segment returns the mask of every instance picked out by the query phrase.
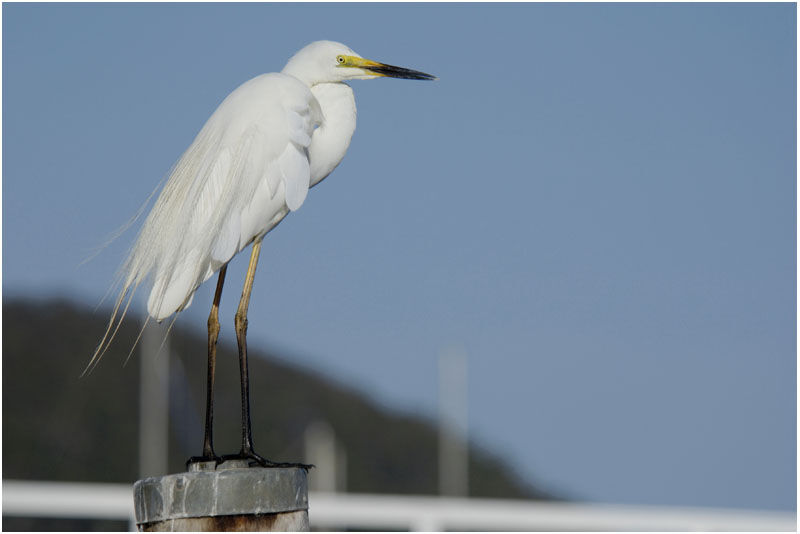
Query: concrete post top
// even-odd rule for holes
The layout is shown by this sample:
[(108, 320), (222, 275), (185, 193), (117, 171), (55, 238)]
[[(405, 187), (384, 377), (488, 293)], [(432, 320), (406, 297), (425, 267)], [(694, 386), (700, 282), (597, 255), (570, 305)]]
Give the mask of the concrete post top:
[(301, 468), (275, 468), (247, 467), (246, 462), (228, 462), (215, 466), (213, 462), (195, 465), (190, 472), (147, 478), (134, 483), (134, 494), (136, 522), (140, 524), (183, 518), (282, 513), (308, 509), (307, 490), (307, 472)]

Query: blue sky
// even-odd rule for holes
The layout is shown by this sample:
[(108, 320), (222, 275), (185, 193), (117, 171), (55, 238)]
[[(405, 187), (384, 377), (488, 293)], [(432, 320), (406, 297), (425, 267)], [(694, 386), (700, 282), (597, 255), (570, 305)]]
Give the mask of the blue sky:
[[(280, 70), (293, 52), (314, 39), (338, 39), (366, 57), (437, 74), (437, 83), (388, 80), (353, 82), (360, 118), (345, 162), (265, 240), (251, 306), (249, 340), (285, 350), (292, 360), (367, 392), (386, 406), (436, 415), (437, 356), (448, 347), (462, 347), (469, 359), (469, 433), (475, 441), (515, 462), (522, 477), (581, 499), (609, 502), (794, 509), (796, 505), (796, 7), (784, 4), (430, 5), (4, 4), (3, 12), (3, 297), (65, 295), (93, 306), (103, 297), (134, 233), (126, 233), (87, 264), (81, 262), (134, 214), (226, 94), (257, 73)], [(248, 259), (240, 256), (231, 263), (222, 304), (223, 323), (231, 323)], [(203, 328), (214, 288), (204, 286), (179, 322)], [(234, 341), (232, 327), (221, 338)]]

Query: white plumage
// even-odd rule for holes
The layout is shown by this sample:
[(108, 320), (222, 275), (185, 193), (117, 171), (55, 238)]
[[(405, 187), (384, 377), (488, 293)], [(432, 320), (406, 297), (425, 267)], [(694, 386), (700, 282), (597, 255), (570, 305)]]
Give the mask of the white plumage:
[(125, 267), (128, 274), (124, 287), (133, 287), (152, 271), (154, 280), (148, 303), (148, 313), (158, 321), (188, 305), (196, 288), (254, 239), (267, 233), (290, 211), (297, 210), (303, 203), (311, 183), (309, 150), (314, 130), (323, 123), (323, 114), (319, 103), (307, 86), (292, 76), (277, 73), (261, 75), (241, 85), (222, 102), (177, 164), (147, 219)]
[[(356, 125), (356, 110), (353, 91), (344, 81), (354, 79), (369, 79), (381, 76), (416, 79), (435, 79), (431, 75), (364, 59), (346, 46), (332, 41), (317, 41), (305, 47), (292, 57), (281, 72), (260, 75), (242, 84), (225, 98), (175, 165), (120, 270), (121, 289), (106, 333), (89, 364), (94, 364), (113, 338), (137, 288), (149, 278), (153, 282), (147, 304), (149, 315), (159, 321), (189, 306), (197, 288), (252, 242), (259, 241), (289, 213), (301, 208), (310, 187), (320, 182), (339, 164), (348, 148)], [(122, 313), (115, 329), (114, 322), (122, 306)]]
[[(289, 72), (263, 74), (242, 84), (222, 102), (176, 165), (145, 223), (123, 269), (126, 274), (123, 292), (140, 284), (149, 274), (153, 274), (153, 286), (148, 299), (148, 313), (159, 321), (189, 305), (197, 287), (246, 246), (275, 227), (289, 212), (301, 208), (310, 187), (320, 181), (335, 168), (344, 156), (355, 128), (356, 112), (352, 89), (342, 82), (310, 86), (296, 76), (305, 77), (302, 55)], [(329, 41), (310, 44), (311, 50), (329, 49), (332, 66), (337, 54), (356, 55), (348, 48)], [(330, 115), (331, 123), (325, 124), (326, 115)], [(323, 104), (330, 108), (324, 112)]]

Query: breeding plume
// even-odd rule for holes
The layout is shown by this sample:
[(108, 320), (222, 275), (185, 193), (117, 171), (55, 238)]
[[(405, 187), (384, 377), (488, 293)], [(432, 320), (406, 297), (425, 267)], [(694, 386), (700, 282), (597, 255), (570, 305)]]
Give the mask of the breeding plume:
[[(301, 208), (309, 189), (327, 177), (343, 159), (356, 126), (356, 108), (352, 89), (345, 81), (386, 77), (426, 80), (436, 79), (431, 75), (366, 59), (342, 44), (319, 40), (304, 47), (291, 58), (281, 72), (260, 75), (242, 84), (224, 99), (175, 166), (145, 222), (122, 268), (122, 287), (106, 333), (88, 366), (95, 365), (112, 339), (140, 283), (152, 281), (147, 307), (150, 317), (160, 321), (188, 307), (198, 286), (218, 272), (216, 289), (208, 321), (208, 369), (206, 421), (202, 456), (190, 458), (190, 462), (215, 461), (231, 458), (251, 459), (263, 466), (289, 465), (267, 461), (253, 451), (250, 417), (246, 338), (248, 306), (263, 237), (291, 212)], [(212, 438), (214, 374), (219, 327), (218, 307), (229, 260), (252, 243), (252, 250), (241, 299), (234, 320), (239, 352), (242, 404), (242, 447), (240, 453), (219, 458), (214, 451)]]

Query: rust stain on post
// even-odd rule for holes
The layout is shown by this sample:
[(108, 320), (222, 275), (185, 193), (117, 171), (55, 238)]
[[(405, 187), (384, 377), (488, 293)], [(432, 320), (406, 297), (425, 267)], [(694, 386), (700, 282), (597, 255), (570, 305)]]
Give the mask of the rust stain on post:
[(170, 531), (211, 532), (215, 531), (230, 532), (269, 531), (275, 532), (286, 531), (309, 531), (307, 511), (296, 511), (283, 513), (229, 516), (204, 517), (175, 519), (139, 525), (139, 530), (143, 532)]

